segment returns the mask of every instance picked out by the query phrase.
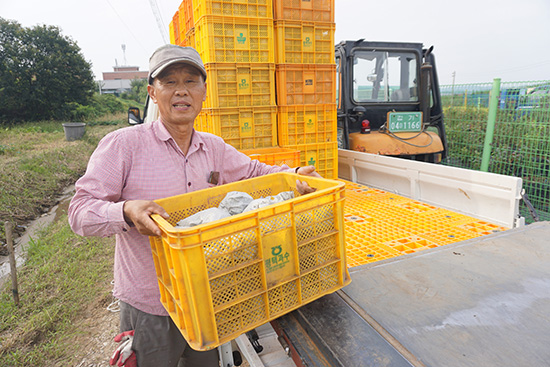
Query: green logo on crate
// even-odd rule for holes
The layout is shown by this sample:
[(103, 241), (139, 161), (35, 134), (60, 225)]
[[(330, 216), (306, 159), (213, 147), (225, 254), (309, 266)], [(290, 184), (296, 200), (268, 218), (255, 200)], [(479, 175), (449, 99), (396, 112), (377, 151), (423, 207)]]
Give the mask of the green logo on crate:
[[(311, 152), (307, 152), (306, 155), (305, 160), (308, 165), (316, 165), (318, 160), (317, 159), (317, 152), (315, 151), (309, 151)], [(318, 166), (317, 168), (319, 168)]]
[(247, 120), (241, 120), (240, 123), (240, 137), (252, 137), (253, 135), (253, 124), (251, 119)]
[(317, 120), (317, 116), (313, 113), (306, 113), (304, 117), (305, 119), (305, 133), (315, 133), (316, 131)]
[(243, 33), (239, 33), (241, 34), (237, 37), (237, 40), (238, 44), (242, 44), (241, 45), (245, 43), (246, 42), (246, 38)]
[(239, 89), (247, 89), (249, 88), (249, 84), (247, 80), (243, 78), (238, 85)]
[(311, 38), (309, 37), (305, 37), (305, 40), (303, 42), (303, 46), (304, 48), (308, 48), (312, 46)]
[(280, 245), (278, 246), (271, 247), (271, 257), (266, 259), (265, 262), (266, 270), (268, 273), (284, 268), (289, 261), (290, 254), (287, 252), (283, 253), (282, 246)]

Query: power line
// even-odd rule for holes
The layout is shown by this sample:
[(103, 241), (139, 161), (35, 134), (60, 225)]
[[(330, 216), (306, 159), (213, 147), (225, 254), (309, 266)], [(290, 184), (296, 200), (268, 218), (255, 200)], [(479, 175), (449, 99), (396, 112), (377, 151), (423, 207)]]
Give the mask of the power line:
[(500, 72), (507, 72), (520, 71), (529, 69), (536, 68), (549, 64), (550, 64), (550, 60), (547, 60), (532, 64), (531, 64), (505, 69), (500, 70)]
[(146, 49), (141, 43), (138, 38), (134, 35), (131, 29), (124, 21), (124, 20), (119, 14), (109, 0), (106, 0), (107, 2), (110, 6), (121, 22), (126, 28), (131, 35), (142, 49), (145, 53)]
[[(530, 69), (539, 68), (543, 66), (548, 65), (550, 64), (550, 60), (544, 60), (539, 62), (531, 64), (502, 69), (492, 69), (490, 70), (494, 73), (509, 73), (522, 71)], [(484, 71), (480, 71), (478, 72), (468, 72), (462, 73), (462, 75), (471, 76), (479, 76), (488, 74)]]

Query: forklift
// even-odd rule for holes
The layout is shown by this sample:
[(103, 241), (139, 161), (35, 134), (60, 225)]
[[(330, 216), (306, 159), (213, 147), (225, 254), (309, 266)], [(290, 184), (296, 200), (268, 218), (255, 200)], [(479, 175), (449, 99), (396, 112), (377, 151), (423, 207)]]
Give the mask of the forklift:
[(346, 149), (375, 154), (392, 156), (433, 163), (438, 163), (447, 156), (447, 147), (439, 87), (433, 51), (433, 46), (427, 49), (420, 43), (388, 42), (371, 42), (361, 39), (354, 41), (343, 41), (335, 46), (335, 56), (337, 68), (337, 81), (336, 85), (338, 117), (338, 144), (340, 149)]

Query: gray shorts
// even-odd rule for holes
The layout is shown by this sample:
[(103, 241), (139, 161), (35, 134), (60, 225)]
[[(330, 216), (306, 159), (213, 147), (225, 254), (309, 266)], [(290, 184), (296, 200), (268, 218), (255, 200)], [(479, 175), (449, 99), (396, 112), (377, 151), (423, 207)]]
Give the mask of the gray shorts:
[(172, 320), (169, 316), (159, 316), (146, 313), (141, 311), (126, 303), (120, 301), (120, 331), (136, 330), (135, 331), (132, 347), (136, 355), (138, 367), (192, 367), (196, 366), (205, 367), (217, 367), (219, 366), (217, 349), (204, 352), (195, 351), (189, 346)]

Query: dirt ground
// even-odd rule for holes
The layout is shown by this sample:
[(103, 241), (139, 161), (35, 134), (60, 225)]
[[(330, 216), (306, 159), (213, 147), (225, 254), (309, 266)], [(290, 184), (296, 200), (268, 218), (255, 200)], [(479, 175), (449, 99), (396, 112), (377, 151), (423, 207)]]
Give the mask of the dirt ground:
[[(105, 297), (99, 297), (95, 302), (91, 303), (81, 317), (74, 321), (75, 329), (86, 331), (78, 336), (74, 342), (75, 348), (73, 361), (69, 366), (82, 367), (105, 367), (109, 366), (109, 359), (119, 344), (114, 342), (113, 339), (119, 332), (119, 320), (118, 303), (112, 304), (117, 300), (111, 295), (112, 285), (107, 284), (103, 293), (109, 295)], [(59, 220), (66, 213), (71, 198), (74, 192), (72, 187), (67, 190), (65, 198), (60, 201), (55, 213), (55, 220)], [(62, 364), (55, 364), (52, 366), (68, 366), (64, 363)]]
[(75, 351), (75, 356), (73, 366), (80, 367), (105, 367), (109, 366), (109, 359), (118, 345), (112, 339), (118, 334), (119, 316), (119, 312), (113, 312), (107, 309), (109, 305), (114, 299), (112, 296), (107, 299), (103, 299), (94, 304), (92, 303), (82, 319), (76, 321), (75, 326), (82, 330), (86, 330), (86, 332), (81, 334), (75, 341), (75, 345), (79, 348)]

